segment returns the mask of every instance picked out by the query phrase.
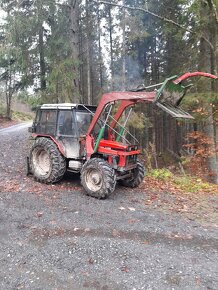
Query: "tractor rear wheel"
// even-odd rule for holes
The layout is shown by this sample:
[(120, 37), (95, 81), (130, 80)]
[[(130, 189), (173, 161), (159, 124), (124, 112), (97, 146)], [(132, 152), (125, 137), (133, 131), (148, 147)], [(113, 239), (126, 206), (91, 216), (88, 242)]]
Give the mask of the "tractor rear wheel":
[(145, 170), (144, 166), (141, 162), (137, 161), (137, 166), (136, 168), (132, 170), (132, 177), (129, 177), (131, 178), (121, 180), (121, 184), (127, 187), (135, 188), (138, 187), (143, 180), (145, 175)]
[(41, 137), (36, 140), (31, 149), (30, 154), (30, 168), (31, 172), (36, 180), (43, 183), (55, 183), (62, 179), (63, 176), (66, 171), (66, 160), (61, 154), (58, 148), (54, 142), (50, 138)]
[(93, 197), (101, 199), (107, 198), (115, 189), (116, 183), (116, 176), (115, 171), (107, 162), (102, 159), (98, 158), (94, 158), (89, 160), (83, 165), (83, 167), (81, 171), (81, 183), (83, 186), (87, 194)]

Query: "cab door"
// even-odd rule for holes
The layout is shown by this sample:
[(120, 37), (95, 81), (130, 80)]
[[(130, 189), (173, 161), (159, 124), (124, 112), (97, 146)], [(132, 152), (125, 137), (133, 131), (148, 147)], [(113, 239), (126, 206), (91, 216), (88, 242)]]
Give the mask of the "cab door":
[(58, 115), (57, 134), (57, 138), (58, 140), (62, 145), (64, 149), (66, 158), (69, 158), (76, 159), (80, 158), (80, 144), (79, 139), (78, 132), (75, 119), (75, 111), (73, 110), (66, 110), (62, 109), (58, 111)]

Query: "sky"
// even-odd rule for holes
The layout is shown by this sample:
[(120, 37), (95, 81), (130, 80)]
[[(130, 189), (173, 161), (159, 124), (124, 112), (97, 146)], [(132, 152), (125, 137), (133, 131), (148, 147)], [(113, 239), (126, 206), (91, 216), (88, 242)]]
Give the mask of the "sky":
[(6, 13), (1, 9), (0, 10), (0, 24), (4, 23), (4, 17), (6, 17)]

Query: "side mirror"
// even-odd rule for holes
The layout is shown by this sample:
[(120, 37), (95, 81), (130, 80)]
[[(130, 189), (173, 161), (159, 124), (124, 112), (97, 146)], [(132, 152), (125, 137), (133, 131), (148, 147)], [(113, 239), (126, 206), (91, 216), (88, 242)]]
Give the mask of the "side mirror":
[(28, 131), (29, 133), (33, 133), (33, 128), (32, 127), (28, 127)]
[(35, 133), (36, 132), (36, 128), (34, 123), (31, 127), (28, 127), (28, 132), (31, 133)]

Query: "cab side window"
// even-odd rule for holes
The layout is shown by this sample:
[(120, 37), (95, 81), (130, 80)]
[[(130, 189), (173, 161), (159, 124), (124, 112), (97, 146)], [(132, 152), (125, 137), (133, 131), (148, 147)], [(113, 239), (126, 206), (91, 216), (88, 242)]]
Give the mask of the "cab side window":
[(57, 114), (56, 110), (42, 110), (41, 115), (40, 122), (39, 126), (41, 127), (40, 130), (43, 134), (54, 135), (55, 135), (56, 123), (56, 118)]

